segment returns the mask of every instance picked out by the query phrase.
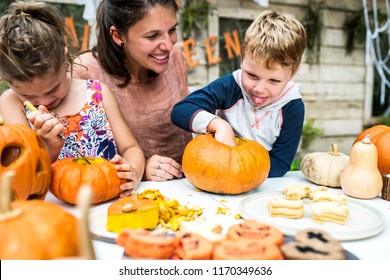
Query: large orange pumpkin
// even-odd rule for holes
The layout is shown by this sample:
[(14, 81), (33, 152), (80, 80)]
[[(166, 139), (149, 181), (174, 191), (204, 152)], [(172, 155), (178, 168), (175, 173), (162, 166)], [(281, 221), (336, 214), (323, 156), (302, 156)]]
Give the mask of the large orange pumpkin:
[(121, 191), (119, 186), (126, 181), (123, 179), (119, 179), (117, 170), (115, 169), (114, 164), (103, 158), (95, 158), (87, 157), (88, 162), (83, 158), (65, 158), (57, 161), (52, 164), (52, 177), (50, 189), (54, 196), (60, 200), (72, 204), (76, 204), (78, 192), (82, 185), (89, 185), (92, 190), (92, 196), (91, 203), (96, 204), (110, 200), (118, 196)]
[(370, 136), (370, 140), (376, 147), (378, 151), (378, 168), (382, 176), (386, 174), (390, 174), (390, 127), (385, 125), (375, 125), (365, 130), (361, 133), (357, 137), (354, 142), (354, 144), (364, 139), (367, 134), (371, 135)]
[(237, 194), (244, 193), (256, 188), (264, 182), (268, 176), (270, 168), (270, 160), (268, 152), (261, 144), (252, 140), (236, 137), (236, 146), (232, 147), (219, 142), (210, 134), (205, 134), (196, 137), (189, 142), (184, 151), (182, 163), (183, 172), (190, 183), (196, 187), (202, 190), (214, 193), (229, 194)]
[(3, 179), (1, 185), (2, 193), (0, 203), (0, 260), (44, 260), (75, 256), (79, 255), (78, 222), (77, 218), (60, 207), (56, 204), (39, 200), (19, 200), (10, 202), (10, 184), (5, 181), (10, 179), (8, 174), (13, 171), (8, 171), (3, 174)]
[(0, 116), (0, 174), (10, 170), (15, 171), (15, 180), (13, 180), (13, 198), (25, 200), (28, 199), (44, 199), (49, 189), (51, 174), (51, 160), (46, 146), (40, 137), (30, 128), (24, 125), (14, 124), (4, 124), (3, 120)]

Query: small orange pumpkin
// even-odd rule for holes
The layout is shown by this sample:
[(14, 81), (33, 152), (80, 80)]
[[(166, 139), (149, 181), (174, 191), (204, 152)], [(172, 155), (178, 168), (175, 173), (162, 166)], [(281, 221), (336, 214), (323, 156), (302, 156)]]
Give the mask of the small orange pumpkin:
[(189, 142), (184, 150), (182, 164), (183, 172), (190, 183), (196, 187), (202, 190), (214, 193), (229, 194), (238, 194), (247, 192), (256, 188), (260, 185), (267, 179), (270, 168), (270, 158), (267, 150), (259, 143), (252, 140), (236, 137), (236, 146), (232, 147), (219, 142), (210, 134), (204, 134), (196, 137)]
[(27, 126), (18, 124), (4, 124), (3, 120), (0, 116), (0, 174), (9, 171), (15, 171), (15, 180), (13, 180), (13, 199), (19, 199), (23, 200), (30, 199), (44, 199), (49, 189), (51, 176), (51, 160), (46, 146), (37, 133)]
[(77, 218), (60, 207), (56, 204), (39, 200), (24, 200), (10, 201), (10, 189), (13, 171), (8, 171), (3, 174), (2, 182), (0, 186), (2, 193), (0, 203), (0, 260), (44, 260), (75, 256), (79, 255), (78, 222)]
[(375, 125), (365, 130), (361, 133), (357, 137), (354, 142), (354, 144), (358, 142), (363, 140), (368, 133), (370, 136), (370, 142), (374, 144), (378, 151), (378, 168), (382, 176), (386, 174), (390, 174), (390, 127), (385, 125)]
[(79, 158), (65, 158), (57, 161), (52, 164), (52, 177), (50, 189), (54, 196), (60, 200), (72, 204), (76, 204), (78, 192), (82, 185), (89, 185), (92, 190), (92, 195), (91, 204), (96, 204), (110, 200), (118, 196), (121, 191), (119, 186), (127, 180), (120, 179), (113, 163), (103, 158), (95, 158), (87, 157), (88, 162), (83, 158)]

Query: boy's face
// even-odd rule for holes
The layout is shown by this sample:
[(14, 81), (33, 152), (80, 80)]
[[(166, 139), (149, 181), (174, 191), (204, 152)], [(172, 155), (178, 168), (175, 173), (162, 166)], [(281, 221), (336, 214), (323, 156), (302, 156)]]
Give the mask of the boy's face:
[(295, 74), (290, 69), (286, 69), (278, 64), (273, 65), (272, 69), (267, 69), (264, 63), (258, 63), (248, 56), (245, 55), (241, 63), (242, 75), (242, 81), (243, 87), (248, 96), (252, 101), (254, 103), (261, 107), (263, 107), (271, 103), (279, 97), (289, 81), (291, 81)]

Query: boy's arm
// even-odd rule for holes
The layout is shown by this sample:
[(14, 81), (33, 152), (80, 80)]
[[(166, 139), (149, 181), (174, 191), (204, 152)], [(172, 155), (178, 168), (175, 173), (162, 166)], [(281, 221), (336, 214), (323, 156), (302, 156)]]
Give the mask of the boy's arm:
[(215, 114), (216, 110), (220, 109), (224, 110), (235, 104), (236, 100), (235, 99), (237, 95), (234, 93), (235, 89), (239, 89), (231, 73), (223, 77), (218, 79), (201, 89), (194, 91), (181, 101), (174, 106), (171, 113), (171, 119), (174, 124), (183, 129), (191, 132), (200, 133), (207, 133), (207, 127), (213, 119), (218, 118)]
[(305, 109), (302, 99), (297, 99), (290, 102), (283, 107), (283, 122), (280, 134), (269, 153), (271, 161), (271, 168), (268, 177), (280, 177), (284, 175), (289, 171), (297, 151), (302, 132), (303, 126)]

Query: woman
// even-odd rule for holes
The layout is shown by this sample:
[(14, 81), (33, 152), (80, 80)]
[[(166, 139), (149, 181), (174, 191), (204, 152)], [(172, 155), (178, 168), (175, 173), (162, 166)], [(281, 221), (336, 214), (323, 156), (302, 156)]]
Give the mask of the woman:
[(190, 93), (186, 83), (187, 75), (187, 66), (185, 57), (177, 43), (177, 21), (176, 14), (178, 10), (178, 6), (175, 0), (135, 0), (131, 1), (109, 0), (102, 0), (99, 6), (97, 14), (97, 45), (89, 52), (80, 55), (80, 62), (84, 67), (78, 67), (74, 74), (81, 78), (97, 79), (109, 86), (117, 99), (125, 119), (143, 150), (146, 158), (146, 164), (144, 180), (162, 181), (182, 177), (181, 159), (185, 146), (191, 139), (191, 133), (184, 131), (171, 123), (170, 117), (172, 106)]

